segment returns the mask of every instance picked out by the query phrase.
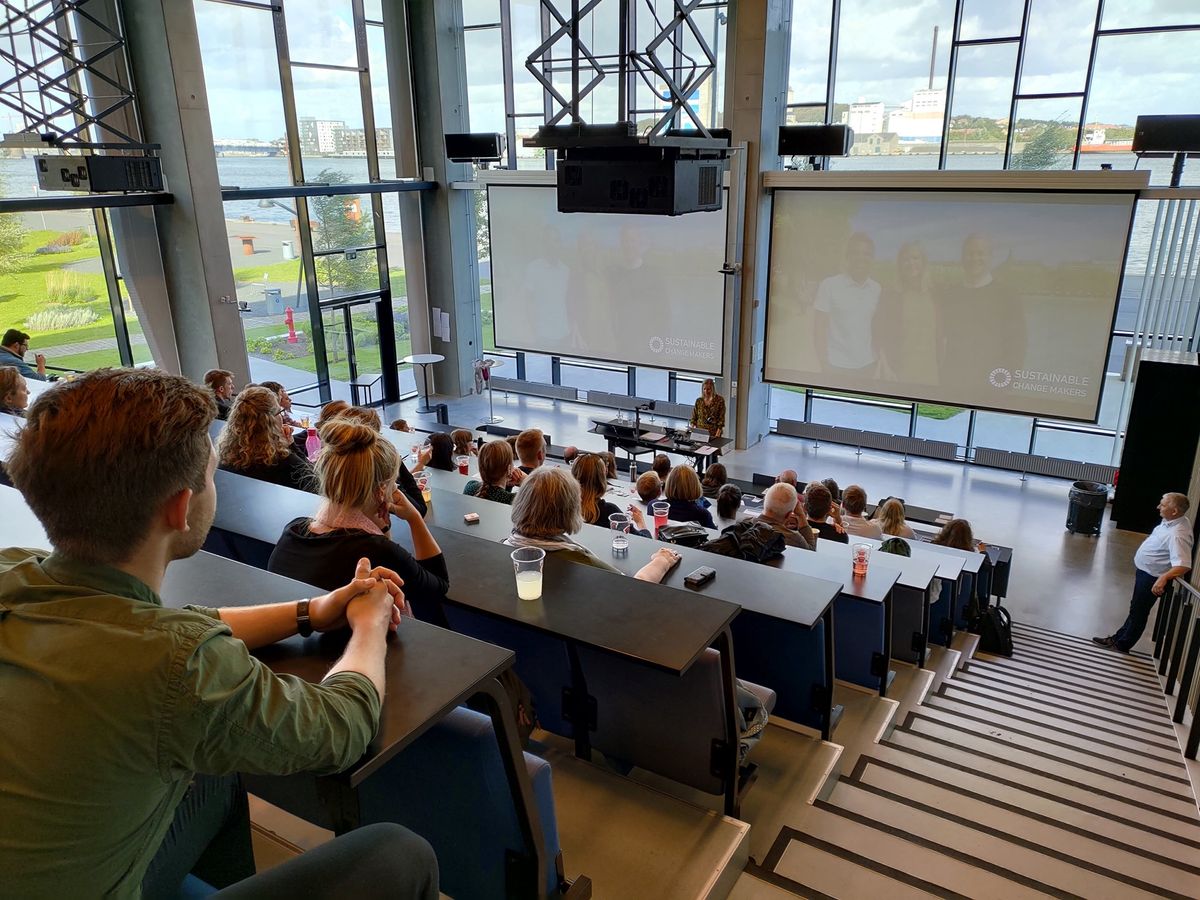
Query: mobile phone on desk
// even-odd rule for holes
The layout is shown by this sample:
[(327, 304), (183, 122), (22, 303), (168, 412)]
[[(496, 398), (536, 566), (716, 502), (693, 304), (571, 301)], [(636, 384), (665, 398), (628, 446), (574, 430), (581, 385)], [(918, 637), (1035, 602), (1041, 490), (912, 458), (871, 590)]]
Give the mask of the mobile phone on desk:
[(693, 588), (700, 588), (714, 579), (716, 575), (716, 571), (712, 567), (703, 566), (696, 569), (687, 575), (684, 580), (686, 586)]

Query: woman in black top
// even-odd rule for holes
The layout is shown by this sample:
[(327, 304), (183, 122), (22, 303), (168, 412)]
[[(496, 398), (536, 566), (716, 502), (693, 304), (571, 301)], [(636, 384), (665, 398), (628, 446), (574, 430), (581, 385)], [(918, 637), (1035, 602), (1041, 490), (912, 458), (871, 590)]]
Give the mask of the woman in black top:
[[(406, 600), (417, 618), (444, 625), (441, 603), (449, 586), (448, 571), (442, 552), (417, 510), (395, 486), (400, 461), (398, 451), (371, 426), (345, 416), (328, 422), (322, 429), (323, 450), (315, 467), (323, 500), (314, 517), (294, 519), (285, 528), (268, 563), (268, 570), (320, 587), (345, 581), (345, 572), (353, 572), (360, 558), (366, 557), (373, 566), (385, 566), (400, 575)], [(413, 555), (389, 536), (393, 515), (402, 520), (411, 532)]]
[(706, 528), (715, 529), (716, 525), (709, 510), (700, 505), (702, 489), (699, 477), (694, 469), (687, 465), (679, 465), (672, 468), (667, 478), (665, 488), (665, 496), (670, 506), (669, 519), (678, 522), (695, 522)]
[(291, 429), (284, 424), (282, 416), (283, 411), (274, 392), (259, 386), (250, 386), (243, 390), (234, 401), (226, 426), (220, 434), (217, 451), (221, 469), (283, 486), (316, 493), (316, 483), (312, 466), (294, 447), (291, 437)]

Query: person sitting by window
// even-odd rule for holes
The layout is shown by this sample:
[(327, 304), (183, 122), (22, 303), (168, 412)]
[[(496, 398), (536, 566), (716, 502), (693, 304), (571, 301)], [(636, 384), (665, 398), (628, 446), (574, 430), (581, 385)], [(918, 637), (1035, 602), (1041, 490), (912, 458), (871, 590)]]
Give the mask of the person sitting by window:
[(915, 536), (913, 529), (906, 522), (904, 512), (904, 505), (899, 499), (890, 498), (877, 508), (874, 517), (883, 534), (912, 540)]
[[(581, 495), (579, 483), (565, 468), (541, 466), (528, 476), (514, 499), (512, 512), (513, 530), (504, 543), (516, 547), (537, 547), (571, 561), (614, 572), (619, 571), (570, 538), (584, 526), (581, 511)], [(633, 576), (638, 579), (658, 583), (678, 564), (682, 557), (672, 549), (660, 548), (654, 552), (649, 562)]]
[[(4, 894), (20, 897), (179, 897), (182, 879), (192, 870), (219, 889), (255, 874), (246, 795), (236, 772), (282, 775), (343, 772), (361, 759), (379, 726), (388, 630), (395, 627), (404, 598), (396, 573), (357, 559), (330, 593), (266, 605), (165, 607), (161, 594), (171, 561), (193, 557), (205, 540), (216, 510), (215, 461), (208, 429), (217, 412), (213, 394), (184, 378), (150, 368), (90, 371), (35, 400), (7, 460), (10, 473), (53, 545), (53, 551), (0, 550), (0, 604), (5, 610), (0, 647), (0, 704), (7, 724), (0, 745), (0, 869)], [(426, 841), (394, 825), (387, 832), (404, 837), (399, 852), (339, 838), (244, 886), (241, 896), (302, 896), (315, 880), (363, 897), (363, 874), (388, 881), (364, 887), (375, 896), (438, 898), (436, 858)], [(319, 683), (276, 675), (249, 651), (295, 635), (346, 629), (351, 632), (342, 655)], [(167, 590), (177, 598), (189, 588), (213, 590), (193, 574)], [(403, 883), (394, 883), (371, 857), (394, 859)]]
[(432, 468), (444, 471), (457, 471), (457, 467), (454, 462), (453, 455), (454, 445), (451, 435), (441, 432), (435, 432), (430, 435), (428, 440), (429, 450), (429, 458), (424, 463), (424, 467)]
[(636, 492), (642, 504), (647, 506), (661, 497), (663, 484), (658, 475), (653, 471), (647, 471), (638, 477), (635, 487)]
[(262, 381), (261, 386), (267, 388), (275, 393), (284, 412), (284, 420), (287, 425), (294, 428), (300, 427), (300, 421), (292, 417), (292, 401), (287, 391), (283, 385), (276, 381)]
[(798, 473), (792, 469), (785, 469), (778, 474), (776, 478), (776, 483), (788, 484), (794, 487), (798, 486)]
[(972, 528), (968, 520), (960, 518), (953, 518), (944, 525), (929, 543), (972, 552), (978, 552), (984, 550), (984, 544), (974, 539)]
[(598, 525), (604, 527), (609, 527), (609, 516), (621, 512), (619, 507), (603, 498), (609, 488), (606, 476), (606, 461), (598, 454), (588, 454), (578, 458), (572, 467), (572, 473), (581, 486), (581, 513), (585, 524)]
[(843, 491), (842, 502), (843, 515), (841, 524), (847, 533), (854, 536), (871, 538), (877, 540), (882, 539), (883, 533), (878, 523), (865, 519), (864, 514), (867, 503), (867, 496), (865, 490), (857, 485), (850, 485)]
[(778, 483), (769, 487), (763, 495), (763, 512), (755, 517), (755, 521), (764, 523), (783, 536), (788, 546), (809, 550), (815, 550), (815, 540), (810, 529), (796, 489), (790, 484)]
[(546, 456), (546, 444), (544, 434), (540, 429), (533, 428), (523, 431), (517, 436), (515, 449), (519, 463), (518, 468), (525, 474), (531, 474), (533, 470), (544, 463)]
[(699, 477), (694, 469), (687, 465), (681, 465), (672, 468), (665, 482), (665, 496), (670, 505), (669, 519), (676, 522), (696, 522), (704, 527), (712, 529), (716, 528), (710, 510), (700, 505), (702, 490)]
[(504, 441), (492, 441), (485, 444), (479, 452), (478, 477), (468, 480), (462, 493), (510, 505), (513, 501), (511, 474), (513, 467), (513, 457), (508, 443)]
[(672, 464), (668, 456), (662, 453), (657, 453), (652, 462), (652, 469), (658, 476), (661, 481), (665, 483), (672, 468)]
[(743, 493), (740, 488), (733, 484), (723, 484), (719, 490), (716, 497), (717, 502), (715, 519), (718, 527), (723, 528), (736, 523), (740, 516)]
[(27, 383), (17, 368), (10, 366), (0, 367), (0, 412), (23, 418), (28, 402), (29, 395)]
[(220, 469), (287, 487), (315, 493), (317, 486), (312, 465), (296, 448), (292, 440), (291, 431), (283, 422), (282, 410), (274, 393), (259, 385), (242, 390), (232, 405), (227, 425), (221, 433), (218, 442)]
[(221, 369), (213, 369), (206, 372), (203, 379), (205, 383), (212, 392), (217, 406), (217, 418), (221, 420), (227, 420), (231, 410), (235, 394), (235, 386), (232, 372)]
[(701, 481), (703, 496), (707, 498), (716, 498), (721, 487), (725, 485), (728, 480), (726, 468), (723, 464), (715, 463), (709, 465)]
[(803, 511), (812, 530), (816, 532), (816, 537), (848, 544), (848, 536), (842, 528), (833, 522), (828, 521), (833, 505), (829, 490), (821, 482), (813, 482), (806, 486), (803, 497)]
[(477, 455), (479, 449), (475, 444), (473, 436), (471, 432), (465, 429), (455, 429), (450, 434), (453, 444), (453, 457)]
[[(450, 584), (446, 560), (420, 514), (396, 484), (400, 463), (399, 451), (370, 424), (347, 415), (327, 422), (319, 432), (324, 446), (315, 466), (322, 501), (313, 518), (296, 518), (287, 524), (268, 561), (268, 570), (322, 588), (343, 583), (359, 559), (365, 557), (396, 572), (403, 582), (405, 596), (417, 618), (444, 624), (441, 603)], [(414, 553), (410, 553), (391, 536), (392, 516), (399, 518), (409, 529)]]
[(0, 342), (0, 366), (16, 368), (24, 378), (43, 381), (54, 381), (57, 377), (47, 374), (45, 356), (40, 353), (35, 353), (35, 367), (25, 362), (25, 355), (29, 351), (30, 335), (15, 329), (8, 329)]

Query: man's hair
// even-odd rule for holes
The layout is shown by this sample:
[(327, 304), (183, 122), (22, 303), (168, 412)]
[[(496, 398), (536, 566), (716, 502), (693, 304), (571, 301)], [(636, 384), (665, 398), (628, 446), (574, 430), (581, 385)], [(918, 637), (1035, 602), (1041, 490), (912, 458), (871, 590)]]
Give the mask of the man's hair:
[(831, 497), (834, 502), (839, 502), (841, 495), (841, 491), (835, 479), (831, 478), (826, 478), (821, 480), (821, 484), (829, 490)]
[(797, 503), (798, 494), (795, 487), (789, 484), (781, 482), (770, 486), (763, 495), (764, 513), (774, 519), (785, 519), (794, 509)]
[(578, 448), (570, 444), (569, 446), (565, 447), (563, 457), (564, 461), (568, 463), (572, 462), (579, 454)]
[(197, 493), (204, 491), (211, 446), (208, 429), (217, 412), (213, 395), (187, 379), (155, 369), (98, 369), (47, 390), (30, 407), (25, 425), (18, 433), (5, 468), (44, 527), (56, 551), (87, 564), (112, 564), (126, 561), (143, 541), (163, 503), (185, 488)]
[(861, 516), (865, 509), (867, 502), (867, 495), (864, 489), (857, 485), (851, 484), (843, 491), (842, 498), (842, 505), (844, 510), (851, 515), (857, 516)]
[(0, 345), (7, 347), (16, 344), (25, 343), (30, 340), (30, 336), (26, 333), (14, 328), (10, 328), (4, 333), (2, 341)]
[(1181, 515), (1186, 513), (1190, 506), (1190, 502), (1186, 494), (1175, 492), (1170, 492), (1166, 495), (1174, 507)]
[(832, 500), (829, 490), (820, 483), (810, 483), (804, 491), (804, 504), (807, 517), (819, 521), (824, 519), (830, 514), (832, 507)]
[(399, 453), (394, 446), (380, 435), (377, 427), (355, 416), (346, 415), (326, 422), (320, 429), (322, 448), (315, 465), (321, 495), (333, 503), (352, 509), (361, 508), (374, 498), (380, 485), (387, 485), (389, 489), (394, 486), (400, 463)]
[(735, 484), (728, 483), (721, 486), (717, 494), (717, 512), (719, 517), (723, 519), (734, 519), (741, 506), (743, 491)]
[(541, 466), (525, 479), (515, 497), (512, 506), (513, 531), (525, 537), (538, 538), (554, 538), (560, 535), (577, 533), (584, 526), (580, 510), (580, 486), (570, 472), (566, 468)]
[(236, 470), (244, 470), (259, 465), (273, 466), (289, 455), (293, 446), (290, 434), (285, 434), (280, 424), (280, 408), (278, 397), (268, 389), (260, 386), (253, 386), (245, 389), (236, 397), (230, 410), (227, 425), (222, 431), (218, 443), (218, 457), (221, 465)]
[(478, 452), (478, 477), (480, 485), (476, 496), (484, 496), (489, 486), (506, 487), (508, 474), (512, 468), (513, 460), (511, 449), (506, 441), (493, 441), (486, 443)]
[(791, 469), (784, 469), (776, 478), (776, 483), (783, 483), (796, 487), (798, 479), (798, 476), (795, 470)]
[(234, 374), (230, 371), (221, 369), (211, 369), (204, 374), (203, 381), (210, 389), (214, 391), (222, 385), (226, 379), (232, 379)]
[(666, 479), (664, 489), (667, 500), (696, 501), (702, 496), (702, 487), (696, 471), (689, 465), (681, 465), (672, 468)]
[(521, 464), (528, 466), (537, 466), (539, 461), (539, 453), (544, 454), (546, 445), (544, 435), (540, 429), (533, 428), (522, 431), (516, 438), (516, 451)]
[(658, 498), (662, 492), (662, 481), (653, 470), (641, 474), (637, 480), (635, 488), (638, 495), (643, 503), (648, 503)]
[(658, 475), (661, 480), (665, 481), (672, 470), (672, 465), (670, 459), (664, 454), (660, 453), (655, 455), (652, 464), (653, 471)]

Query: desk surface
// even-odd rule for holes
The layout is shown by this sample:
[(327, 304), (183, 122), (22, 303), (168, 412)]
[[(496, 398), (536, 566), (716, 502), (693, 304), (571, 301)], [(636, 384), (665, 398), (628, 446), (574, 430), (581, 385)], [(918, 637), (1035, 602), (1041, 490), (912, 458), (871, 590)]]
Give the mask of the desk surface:
[[(735, 603), (747, 610), (812, 628), (839, 594), (841, 583), (771, 569), (759, 564), (685, 547), (673, 547), (684, 559), (662, 582), (663, 586), (691, 594)], [(435, 489), (426, 521), (430, 524), (490, 541), (501, 541), (511, 533), (511, 508), (504, 504)], [(611, 530), (586, 524), (574, 539), (598, 557), (630, 577), (648, 562), (654, 551), (664, 546), (654, 539), (631, 535), (628, 554), (615, 558), (611, 551)], [(698, 590), (687, 588), (683, 580), (689, 572), (702, 565), (710, 566), (719, 572), (716, 578)], [(466, 525), (462, 516), (469, 512), (480, 514), (479, 524)]]
[[(389, 641), (386, 666), (386, 696), (377, 733), (366, 755), (348, 772), (351, 786), (355, 786), (401, 751), (448, 712), (474, 694), (480, 684), (511, 666), (513, 652), (406, 617)], [(179, 607), (189, 603), (210, 606), (239, 606), (288, 601), (321, 593), (317, 588), (201, 551), (190, 558), (172, 562), (167, 571), (161, 594), (165, 606)], [(302, 638), (298, 636), (257, 650), (255, 654), (277, 674), (294, 675), (312, 683), (320, 681), (343, 652), (348, 634), (344, 632)], [(44, 531), (17, 491), (0, 486), (0, 546), (33, 546), (44, 550), (50, 545)]]
[(432, 353), (426, 354), (413, 354), (402, 358), (401, 363), (423, 365), (434, 364), (445, 360), (445, 356), (440, 354)]
[(312, 517), (320, 504), (320, 496), (218, 469), (214, 476), (217, 493), (217, 507), (213, 525), (218, 528), (273, 544), (278, 541), (286, 524), (296, 517)]
[[(877, 567), (888, 573), (894, 573), (897, 577), (896, 584), (900, 586), (925, 591), (929, 589), (938, 571), (938, 561), (920, 557), (906, 557), (881, 552), (875, 544), (869, 558), (868, 572)], [(835, 558), (842, 564), (848, 581), (852, 576), (852, 545), (818, 538), (816, 542), (816, 555)], [(808, 552), (789, 547), (788, 554)]]
[[(708, 446), (718, 451), (732, 445), (732, 438), (710, 436), (703, 441), (697, 441), (690, 445), (681, 446), (667, 438), (665, 434), (665, 430), (678, 430), (662, 424), (654, 425), (643, 423), (638, 426), (640, 437), (613, 435), (608, 430), (609, 425), (631, 430), (636, 426), (633, 421), (614, 419), (607, 421), (596, 421), (587, 432), (600, 435), (613, 442), (623, 442), (632, 443), (666, 453), (674, 453), (690, 455), (711, 455), (697, 453), (699, 447)], [(660, 440), (645, 440), (646, 434), (659, 434), (665, 436)]]

